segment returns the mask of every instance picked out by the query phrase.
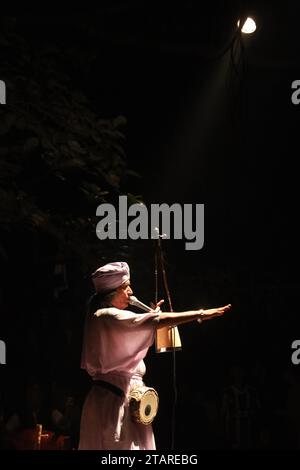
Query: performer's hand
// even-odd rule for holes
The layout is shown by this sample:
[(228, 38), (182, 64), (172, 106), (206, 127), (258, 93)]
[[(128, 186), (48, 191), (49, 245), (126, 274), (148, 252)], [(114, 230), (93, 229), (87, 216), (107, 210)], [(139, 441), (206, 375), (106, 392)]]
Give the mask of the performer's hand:
[(161, 312), (160, 306), (164, 303), (164, 300), (163, 299), (161, 300), (155, 305), (154, 303), (150, 302), (150, 306), (153, 310), (153, 313), (157, 313)]
[(203, 310), (201, 314), (201, 319), (204, 320), (208, 320), (216, 317), (221, 316), (227, 311), (230, 310), (231, 306), (231, 304), (229, 304), (227, 305), (222, 307)]

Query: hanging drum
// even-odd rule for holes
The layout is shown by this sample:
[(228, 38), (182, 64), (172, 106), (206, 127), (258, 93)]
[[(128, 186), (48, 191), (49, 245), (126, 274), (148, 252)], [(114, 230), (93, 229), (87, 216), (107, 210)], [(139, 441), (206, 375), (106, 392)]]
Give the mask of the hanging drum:
[(132, 419), (136, 422), (146, 425), (150, 424), (154, 419), (157, 413), (158, 409), (159, 400), (158, 395), (155, 389), (149, 387), (143, 386), (134, 389), (130, 392), (129, 399), (129, 403)]

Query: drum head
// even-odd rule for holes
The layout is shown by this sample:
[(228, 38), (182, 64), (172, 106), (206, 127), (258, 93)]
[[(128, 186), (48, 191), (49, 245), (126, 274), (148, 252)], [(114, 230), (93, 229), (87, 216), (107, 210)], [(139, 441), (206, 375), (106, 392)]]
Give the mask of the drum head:
[(157, 413), (158, 409), (158, 395), (156, 391), (152, 388), (146, 387), (141, 387), (143, 388), (132, 390), (130, 397), (130, 407), (132, 416), (134, 420), (141, 423), (146, 425), (151, 423), (155, 417)]

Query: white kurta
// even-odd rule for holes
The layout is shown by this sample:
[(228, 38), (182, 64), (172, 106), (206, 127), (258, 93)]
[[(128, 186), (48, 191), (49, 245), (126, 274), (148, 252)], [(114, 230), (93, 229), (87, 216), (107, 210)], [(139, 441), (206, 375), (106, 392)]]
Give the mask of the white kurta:
[(158, 314), (152, 313), (138, 314), (125, 310), (121, 310), (112, 307), (99, 310), (93, 315), (89, 315), (86, 320), (84, 336), (81, 367), (86, 370), (93, 380), (104, 380), (122, 389), (125, 395), (125, 399), (100, 386), (94, 385), (88, 394), (83, 407), (81, 421), (79, 450), (151, 450), (155, 449), (155, 442), (151, 425), (144, 425), (132, 421), (128, 404), (128, 395), (131, 389), (143, 383), (143, 376), (146, 370), (143, 360), (149, 347), (153, 344)]

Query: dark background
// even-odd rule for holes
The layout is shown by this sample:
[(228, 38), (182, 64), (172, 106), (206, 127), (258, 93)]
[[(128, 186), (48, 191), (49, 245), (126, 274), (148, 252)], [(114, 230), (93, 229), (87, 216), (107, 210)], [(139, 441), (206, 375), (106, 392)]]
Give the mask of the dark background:
[[(291, 83), (299, 77), (299, 33), (297, 29), (299, 3), (237, 2), (198, 3), (193, 1), (159, 5), (127, 1), (105, 3), (96, 9), (57, 14), (44, 12), (5, 17), (2, 22), (3, 32), (9, 27), (28, 42), (31, 52), (50, 44), (58, 51), (60, 65), (68, 71), (70, 88), (79, 90), (89, 99), (89, 107), (101, 119), (111, 119), (121, 115), (126, 117), (123, 146), (125, 165), (139, 176), (129, 173), (112, 192), (140, 195), (145, 203), (205, 203), (205, 245), (200, 251), (186, 251), (183, 241), (163, 240), (166, 266), (174, 310), (232, 304), (232, 311), (221, 318), (200, 326), (191, 324), (180, 327), (182, 351), (176, 354), (178, 401), (176, 418), (175, 449), (203, 448), (214, 449), (231, 447), (220, 430), (220, 420), (224, 391), (230, 382), (232, 367), (239, 366), (251, 387), (259, 394), (260, 410), (268, 408), (267, 439), (260, 442), (258, 436), (245, 446), (298, 447), (297, 435), (289, 420), (287, 371), (298, 385), (299, 370), (291, 362), (291, 344), (298, 336), (298, 173), (297, 169), (299, 108), (291, 103)], [(103, 241), (92, 262), (86, 262), (78, 254), (81, 244), (77, 239), (77, 251), (58, 249), (57, 239), (43, 230), (28, 234), (21, 222), (11, 232), (2, 225), (3, 246), (1, 337), (7, 344), (7, 364), (1, 366), (4, 419), (8, 417), (18, 399), (17, 386), (32, 374), (47, 388), (51, 381), (58, 382), (81, 403), (88, 387), (87, 379), (79, 369), (84, 303), (91, 290), (88, 273), (103, 262), (122, 257), (130, 263), (135, 294), (147, 304), (154, 298), (154, 247), (151, 241), (139, 241), (115, 247)], [(160, 412), (154, 423), (158, 449), (171, 447), (173, 394), (172, 381), (173, 354), (156, 355), (151, 349), (147, 362), (147, 383), (156, 387), (160, 394)], [(248, 37), (235, 37), (236, 19), (253, 13), (258, 30)], [(58, 280), (52, 275), (59, 251), (66, 269), (67, 285), (57, 299), (52, 297)], [(61, 204), (60, 193), (50, 190), (52, 209)], [(79, 212), (94, 216), (94, 206), (80, 206)], [(71, 199), (65, 213), (66, 218), (77, 202)], [(9, 54), (20, 54), (14, 42)], [(15, 81), (6, 71), (0, 79)], [(259, 371), (265, 379), (259, 384)], [(166, 299), (162, 284), (160, 294)], [(11, 105), (8, 91), (7, 108)], [(28, 174), (34, 171), (32, 162)]]

